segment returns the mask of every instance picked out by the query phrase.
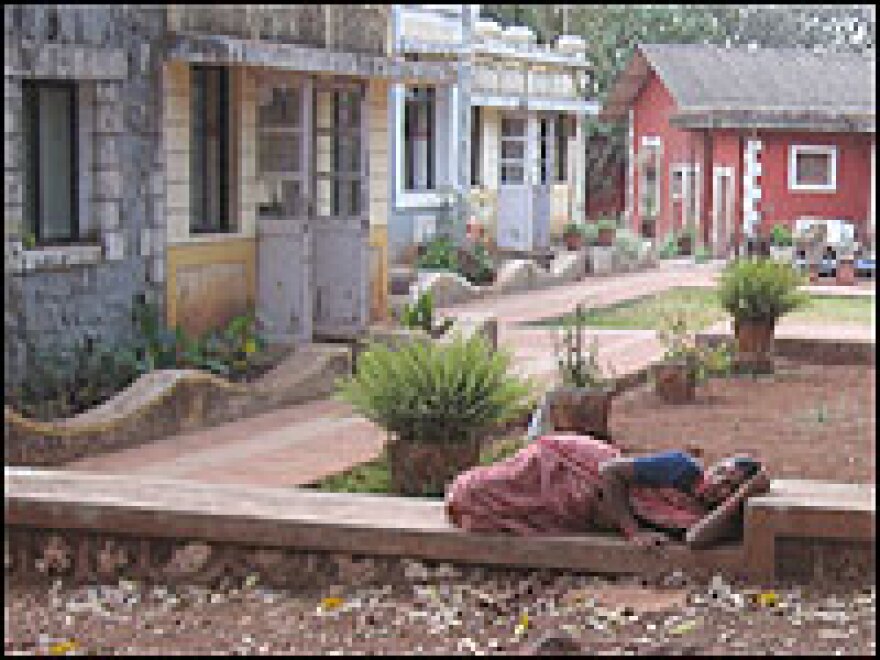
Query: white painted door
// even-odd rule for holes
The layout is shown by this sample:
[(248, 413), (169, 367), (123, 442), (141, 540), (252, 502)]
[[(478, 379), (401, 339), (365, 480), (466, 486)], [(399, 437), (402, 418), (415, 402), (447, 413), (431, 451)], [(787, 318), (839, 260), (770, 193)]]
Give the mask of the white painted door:
[(549, 247), (553, 185), (555, 180), (556, 165), (557, 161), (556, 146), (555, 115), (548, 113), (540, 113), (536, 119), (536, 142), (537, 180), (533, 188), (532, 228), (531, 249), (545, 249)]
[(734, 244), (733, 233), (735, 229), (734, 214), (734, 188), (733, 169), (729, 167), (716, 166), (713, 171), (713, 180), (712, 184), (713, 196), (713, 254), (719, 258), (726, 258), (730, 256)]
[(326, 338), (351, 338), (364, 333), (368, 320), (368, 265), (369, 215), (367, 179), (365, 84), (316, 81), (313, 110), (315, 119), (312, 236), (314, 291), (314, 334)]
[(257, 122), (257, 179), (265, 195), (257, 207), (257, 310), (268, 339), (272, 341), (309, 341), (312, 335), (309, 221), (309, 177), (310, 145), (307, 137), (309, 124), (311, 89), (308, 79), (279, 76), (267, 77), (258, 83)]
[(528, 173), (530, 148), (528, 115), (520, 112), (504, 112), (501, 116), (501, 123), (499, 153), (499, 184), (497, 230), (497, 243), (499, 248), (510, 250), (525, 251), (530, 249), (532, 240), (532, 227), (531, 218), (532, 196)]

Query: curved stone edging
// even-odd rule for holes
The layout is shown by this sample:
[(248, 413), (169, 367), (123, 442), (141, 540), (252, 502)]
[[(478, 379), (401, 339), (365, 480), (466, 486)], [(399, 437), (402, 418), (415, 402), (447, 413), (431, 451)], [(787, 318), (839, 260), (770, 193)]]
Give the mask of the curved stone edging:
[(350, 372), (350, 353), (345, 347), (310, 346), (299, 350), (254, 384), (236, 384), (212, 374), (195, 370), (161, 370), (144, 375), (104, 404), (70, 418), (48, 421), (28, 419), (7, 405), (4, 410), (4, 457), (6, 465), (57, 466), (76, 459), (138, 445), (156, 439), (262, 413), (277, 407), (303, 402), (333, 392), (337, 377)]

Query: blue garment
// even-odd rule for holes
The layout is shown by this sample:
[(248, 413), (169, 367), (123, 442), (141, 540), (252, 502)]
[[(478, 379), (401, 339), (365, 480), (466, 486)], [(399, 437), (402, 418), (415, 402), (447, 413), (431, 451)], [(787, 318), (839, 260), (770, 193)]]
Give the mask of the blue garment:
[(657, 487), (673, 487), (685, 492), (691, 492), (702, 474), (703, 470), (697, 461), (687, 453), (676, 451), (671, 451), (633, 459), (635, 485)]

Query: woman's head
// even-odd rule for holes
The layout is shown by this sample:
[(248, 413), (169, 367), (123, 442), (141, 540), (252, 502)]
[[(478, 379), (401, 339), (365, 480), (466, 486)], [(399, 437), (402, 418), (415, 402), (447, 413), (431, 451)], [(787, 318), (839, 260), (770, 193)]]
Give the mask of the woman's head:
[(731, 495), (744, 483), (759, 472), (762, 465), (756, 460), (746, 456), (736, 456), (719, 461), (706, 470), (701, 481), (695, 491), (697, 496), (706, 504), (713, 507), (719, 505)]

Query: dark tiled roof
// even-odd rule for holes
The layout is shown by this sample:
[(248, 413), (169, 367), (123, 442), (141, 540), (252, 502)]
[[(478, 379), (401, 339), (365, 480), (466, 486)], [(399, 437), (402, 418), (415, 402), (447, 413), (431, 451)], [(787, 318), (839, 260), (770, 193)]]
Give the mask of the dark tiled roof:
[[(680, 122), (684, 125), (723, 119), (723, 123), (781, 121), (820, 122), (849, 122), (855, 125), (873, 124), (876, 111), (875, 54), (826, 53), (820, 54), (800, 49), (770, 49), (726, 48), (697, 44), (647, 44), (637, 47), (648, 66), (653, 69), (675, 99), (681, 113)], [(644, 63), (639, 68), (633, 61), (610, 94), (606, 108), (611, 115), (618, 113), (635, 98), (646, 71)]]

